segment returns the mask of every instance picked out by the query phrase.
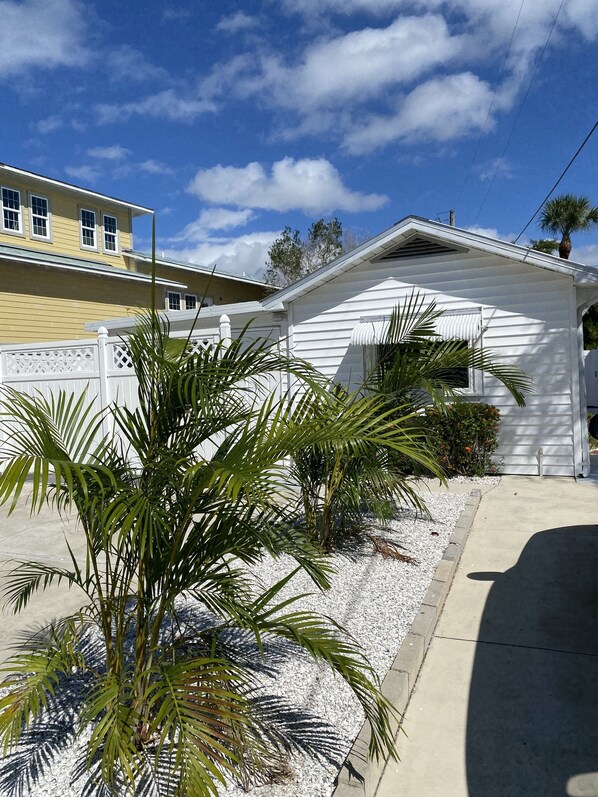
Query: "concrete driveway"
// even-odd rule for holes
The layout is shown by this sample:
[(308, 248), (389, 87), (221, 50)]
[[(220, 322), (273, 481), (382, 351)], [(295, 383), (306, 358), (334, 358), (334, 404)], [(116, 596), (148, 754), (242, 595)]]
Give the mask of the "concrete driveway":
[(484, 494), (452, 587), (404, 718), (405, 736), (397, 743), (402, 762), (388, 764), (375, 797), (598, 797), (598, 526), (598, 484), (557, 478), (503, 477), (498, 487)]
[[(82, 553), (84, 549), (83, 533), (77, 531), (74, 523), (63, 522), (55, 511), (45, 507), (39, 515), (31, 515), (29, 501), (22, 501), (10, 517), (5, 507), (0, 508), (0, 589), (4, 592), (7, 572), (14, 567), (17, 561), (35, 560), (68, 567), (70, 561), (65, 538), (76, 553)], [(52, 588), (34, 597), (28, 607), (20, 615), (15, 615), (2, 603), (0, 614), (0, 661), (4, 660), (11, 654), (22, 635), (32, 631), (51, 620), (75, 610), (85, 602), (82, 592), (61, 588)]]

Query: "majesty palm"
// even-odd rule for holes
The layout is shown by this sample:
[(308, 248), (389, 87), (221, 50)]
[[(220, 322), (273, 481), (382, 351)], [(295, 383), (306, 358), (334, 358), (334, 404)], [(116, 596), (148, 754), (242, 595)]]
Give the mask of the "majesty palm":
[[(51, 399), (5, 391), (2, 421), (3, 447), (0, 500), (14, 508), (31, 476), (31, 508), (35, 513), (49, 500), (60, 512), (75, 514), (87, 546), (82, 560), (71, 551), (68, 566), (23, 562), (9, 575), (6, 595), (15, 612), (25, 607), (34, 593), (60, 583), (81, 594), (80, 610), (40, 631), (4, 666), (6, 691), (0, 698), (0, 740), (12, 772), (19, 772), (24, 786), (35, 792), (35, 777), (74, 734), (83, 734), (88, 756), (81, 769), (89, 779), (84, 794), (208, 796), (216, 794), (216, 785), (235, 778), (246, 784), (279, 767), (294, 749), (320, 756), (323, 752), (300, 719), (287, 725), (260, 692), (256, 674), (277, 639), (303, 650), (348, 681), (372, 726), (370, 753), (376, 756), (391, 750), (390, 707), (378, 692), (376, 675), (356, 644), (332, 621), (294, 607), (294, 600), (277, 597), (298, 568), (308, 572), (318, 590), (329, 588), (330, 567), (304, 531), (288, 491), (284, 459), (303, 446), (365, 448), (381, 445), (428, 464), (420, 436), (407, 417), (392, 427), (382, 401), (376, 395), (349, 407), (308, 364), (286, 359), (264, 341), (238, 340), (195, 351), (188, 340), (173, 339), (155, 313), (141, 320), (126, 345), (138, 383), (137, 407), (111, 406), (94, 415), (85, 395), (77, 400), (62, 393)], [(305, 388), (301, 398), (291, 402), (260, 394), (260, 378), (273, 372), (289, 373)], [(296, 564), (287, 575), (266, 591), (250, 573), (262, 557), (284, 555)]]
[(390, 318), (385, 339), (379, 348), (379, 356), (372, 373), (366, 378), (370, 388), (404, 411), (406, 407), (416, 411), (429, 404), (440, 405), (461, 395), (464, 374), (473, 369), (492, 376), (505, 386), (520, 407), (525, 405), (525, 394), (531, 390), (532, 381), (519, 367), (502, 363), (491, 353), (480, 347), (468, 345), (462, 340), (440, 340), (436, 323), (443, 314), (434, 301), (428, 302), (423, 294), (415, 292), (404, 302), (396, 306)]
[(598, 224), (598, 206), (592, 206), (590, 201), (587, 197), (570, 194), (563, 194), (546, 202), (542, 210), (540, 218), (540, 225), (541, 229), (554, 235), (561, 235), (561, 240), (559, 246), (559, 256), (564, 259), (569, 259), (572, 247), (570, 236), (574, 233), (587, 231)]

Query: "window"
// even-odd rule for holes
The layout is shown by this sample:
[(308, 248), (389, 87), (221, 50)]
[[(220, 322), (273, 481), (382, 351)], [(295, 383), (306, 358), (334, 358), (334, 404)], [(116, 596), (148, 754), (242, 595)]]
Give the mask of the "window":
[[(405, 356), (408, 364), (411, 355), (416, 362), (419, 356), (421, 360), (422, 353), (417, 345), (403, 344), (398, 345), (378, 344), (375, 357), (366, 358), (366, 373), (370, 373), (377, 364), (382, 378), (393, 369), (397, 356)], [(443, 368), (429, 369), (436, 379), (441, 380), (454, 389), (469, 392), (474, 390), (475, 372), (471, 368), (460, 366)], [(450, 341), (428, 342), (425, 345), (426, 360), (433, 362), (434, 354), (438, 347), (445, 346), (449, 343), (454, 345), (453, 351), (467, 350), (471, 344), (467, 340), (451, 339)], [(406, 370), (402, 366), (401, 371)], [(373, 348), (369, 346), (365, 349)]]
[(118, 253), (118, 225), (117, 218), (114, 216), (103, 214), (103, 241), (104, 251), (111, 253)]
[(96, 238), (96, 216), (95, 211), (85, 209), (81, 209), (80, 212), (81, 236), (81, 247), (86, 248), (97, 249)]
[(50, 239), (50, 224), (49, 203), (47, 198), (31, 194), (30, 199), (31, 223), (30, 236), (36, 238)]
[(177, 311), (181, 310), (181, 294), (177, 292), (168, 291), (166, 295), (166, 309), (172, 311)]
[(197, 296), (190, 294), (185, 294), (185, 310), (192, 310), (197, 308)]
[(5, 232), (23, 234), (23, 229), (21, 207), (21, 200), (20, 191), (10, 188), (2, 187), (2, 227)]

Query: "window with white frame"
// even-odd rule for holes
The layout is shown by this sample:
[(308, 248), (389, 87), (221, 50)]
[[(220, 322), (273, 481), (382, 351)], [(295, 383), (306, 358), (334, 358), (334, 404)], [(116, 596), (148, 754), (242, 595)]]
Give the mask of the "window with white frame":
[(2, 187), (1, 193), (2, 207), (2, 231), (19, 234), (23, 234), (23, 226), (21, 206), (21, 195), (19, 190), (6, 187)]
[(185, 310), (192, 310), (197, 308), (197, 296), (193, 294), (185, 294), (184, 298), (185, 302)]
[(116, 217), (108, 214), (103, 214), (103, 243), (104, 251), (110, 253), (118, 253), (118, 222)]
[(93, 249), (97, 249), (96, 228), (96, 215), (95, 211), (87, 209), (80, 209), (80, 216), (81, 240), (81, 246), (84, 248)]
[(30, 212), (31, 224), (30, 235), (34, 238), (41, 238), (46, 240), (50, 240), (50, 222), (49, 203), (47, 198), (38, 195), (30, 194)]
[(166, 295), (166, 309), (172, 311), (177, 311), (181, 310), (181, 294), (178, 292), (168, 291)]
[[(352, 331), (351, 344), (364, 346), (364, 375), (371, 375), (376, 369), (382, 374), (393, 369), (397, 357), (408, 353), (412, 347), (414, 356), (421, 356), (417, 346), (408, 342), (393, 344), (388, 342), (389, 316), (372, 316), (362, 318)], [(438, 337), (436, 342), (431, 341), (425, 346), (429, 356), (433, 357), (435, 348), (441, 346), (449, 346), (455, 354), (461, 350), (466, 350), (480, 346), (482, 339), (482, 314), (480, 308), (466, 308), (462, 310), (445, 310), (435, 322), (435, 331)], [(459, 394), (470, 396), (483, 394), (483, 374), (476, 369), (458, 366), (452, 366), (436, 373)], [(459, 357), (453, 357), (453, 362), (458, 361)]]

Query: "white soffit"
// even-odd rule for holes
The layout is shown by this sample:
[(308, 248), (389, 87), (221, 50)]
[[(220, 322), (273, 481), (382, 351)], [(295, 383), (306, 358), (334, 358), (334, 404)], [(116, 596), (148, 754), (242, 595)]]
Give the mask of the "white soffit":
[[(445, 313), (435, 321), (436, 332), (440, 339), (445, 340), (453, 339), (474, 341), (481, 335), (481, 313), (480, 309), (461, 311), (450, 311)], [(350, 343), (354, 345), (376, 345), (384, 343), (387, 337), (390, 321), (390, 316), (362, 318), (352, 332)]]

